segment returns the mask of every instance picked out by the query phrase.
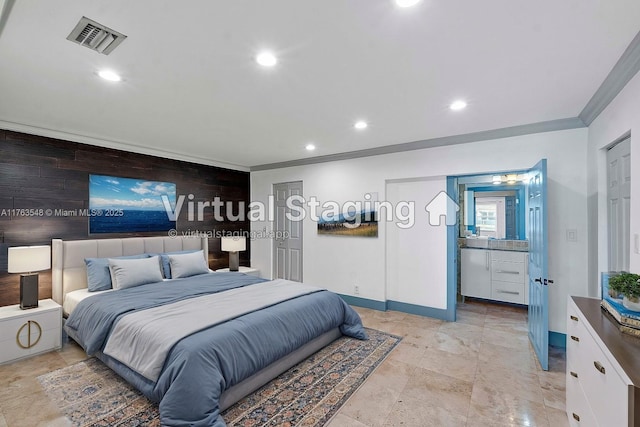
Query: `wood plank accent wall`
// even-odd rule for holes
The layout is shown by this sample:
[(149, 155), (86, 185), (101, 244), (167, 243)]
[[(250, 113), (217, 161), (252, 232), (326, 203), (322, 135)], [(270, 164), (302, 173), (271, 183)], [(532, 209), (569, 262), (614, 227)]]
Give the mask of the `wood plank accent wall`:
[[(65, 141), (10, 131), (0, 130), (0, 214), (5, 209), (62, 209), (66, 210), (85, 209), (89, 208), (89, 174), (95, 174), (176, 183), (177, 195), (194, 196), (192, 200), (196, 205), (200, 201), (213, 201), (216, 196), (223, 202), (233, 202), (233, 214), (238, 212), (240, 201), (244, 202), (245, 212), (249, 203), (249, 173)], [(93, 238), (110, 238), (163, 235), (168, 233), (98, 234), (88, 235), (88, 217), (55, 216), (33, 217), (0, 215), (0, 305), (18, 304), (19, 300), (19, 275), (7, 273), (7, 247), (14, 246), (49, 244), (52, 238), (71, 240)], [(200, 232), (210, 233), (209, 264), (212, 269), (228, 267), (228, 253), (220, 251), (220, 239), (215, 237), (222, 232), (245, 232), (249, 230), (248, 220), (215, 222), (212, 209), (206, 208), (203, 222), (188, 220), (188, 197), (185, 202), (177, 221), (177, 233)], [(51, 272), (40, 272), (39, 298), (51, 298)], [(247, 240), (247, 251), (240, 253), (241, 265), (249, 265), (251, 241)], [(226, 218), (224, 207), (220, 212)]]

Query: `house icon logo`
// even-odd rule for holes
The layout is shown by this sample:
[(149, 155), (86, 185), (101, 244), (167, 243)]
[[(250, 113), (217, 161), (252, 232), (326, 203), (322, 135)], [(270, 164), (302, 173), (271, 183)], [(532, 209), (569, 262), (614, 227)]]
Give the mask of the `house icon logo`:
[(441, 226), (442, 217), (446, 218), (444, 223), (448, 226), (456, 225), (457, 219), (457, 213), (460, 209), (459, 205), (444, 191), (440, 191), (425, 207), (429, 217), (429, 224), (432, 226)]

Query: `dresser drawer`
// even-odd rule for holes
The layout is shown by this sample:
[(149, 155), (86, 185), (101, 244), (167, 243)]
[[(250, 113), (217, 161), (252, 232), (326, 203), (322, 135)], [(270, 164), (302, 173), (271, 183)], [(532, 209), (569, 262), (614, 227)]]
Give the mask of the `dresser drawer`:
[(39, 341), (30, 349), (30, 354), (35, 354), (61, 348), (61, 329), (56, 330), (43, 330), (42, 334)]
[(3, 363), (18, 359), (29, 356), (31, 353), (30, 349), (21, 348), (18, 344), (15, 336), (11, 339), (0, 341), (0, 363)]
[(502, 301), (520, 304), (524, 304), (525, 300), (525, 285), (521, 283), (506, 282), (498, 281), (492, 281), (492, 299)]
[(520, 283), (525, 284), (525, 268), (524, 263), (511, 262), (505, 261), (492, 261), (492, 270), (491, 274), (492, 280)]
[(572, 334), (577, 335), (581, 335), (587, 332), (585, 324), (584, 325), (585, 320), (582, 315), (579, 311), (575, 310), (574, 306), (569, 305), (567, 315), (567, 340), (569, 340)]
[[(570, 349), (576, 353), (571, 357), (579, 377), (579, 381), (599, 424), (610, 426), (627, 426), (629, 421), (629, 387), (618, 374), (610, 361), (593, 339), (589, 333), (585, 331), (582, 335), (576, 336), (580, 341)], [(568, 338), (573, 341), (572, 337)]]
[(509, 251), (491, 250), (491, 261), (500, 261), (509, 262), (524, 263), (525, 257), (527, 253), (525, 252)]
[(19, 329), (30, 320), (38, 323), (43, 330), (60, 329), (61, 327), (61, 310), (49, 310), (51, 311), (37, 312), (23, 316), (0, 320), (0, 335), (3, 341), (4, 340), (11, 336), (15, 337)]
[(570, 375), (570, 367), (568, 363), (567, 368), (566, 410), (570, 427), (598, 427), (598, 424), (578, 379)]

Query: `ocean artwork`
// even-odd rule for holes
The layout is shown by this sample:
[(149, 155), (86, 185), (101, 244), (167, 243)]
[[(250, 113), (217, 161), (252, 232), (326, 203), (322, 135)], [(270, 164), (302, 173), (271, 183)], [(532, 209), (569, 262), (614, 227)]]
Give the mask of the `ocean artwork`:
[(176, 185), (172, 183), (97, 175), (89, 175), (89, 233), (121, 233), (144, 232), (160, 232), (175, 229), (176, 225), (171, 209), (167, 212), (163, 198), (173, 207), (176, 202)]

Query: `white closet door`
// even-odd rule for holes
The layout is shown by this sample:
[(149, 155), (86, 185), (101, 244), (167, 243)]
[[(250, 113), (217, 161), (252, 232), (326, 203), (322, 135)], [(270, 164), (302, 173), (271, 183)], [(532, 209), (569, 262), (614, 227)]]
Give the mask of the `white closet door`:
[(608, 211), (609, 268), (610, 271), (629, 271), (630, 243), (630, 217), (631, 177), (630, 140), (629, 138), (612, 147), (607, 153), (607, 179), (608, 187), (607, 191)]
[(447, 229), (444, 215), (441, 219), (441, 225), (437, 226), (431, 224), (425, 207), (433, 201), (436, 211), (444, 211), (447, 207), (445, 194), (440, 194), (446, 190), (446, 177), (437, 177), (414, 180), (388, 182), (386, 188), (386, 199), (395, 207), (400, 203), (413, 202), (415, 207), (415, 223), (412, 227), (404, 229), (395, 224), (399, 219), (395, 215), (393, 222), (386, 222), (386, 300), (440, 309), (447, 309)]

